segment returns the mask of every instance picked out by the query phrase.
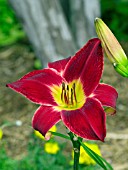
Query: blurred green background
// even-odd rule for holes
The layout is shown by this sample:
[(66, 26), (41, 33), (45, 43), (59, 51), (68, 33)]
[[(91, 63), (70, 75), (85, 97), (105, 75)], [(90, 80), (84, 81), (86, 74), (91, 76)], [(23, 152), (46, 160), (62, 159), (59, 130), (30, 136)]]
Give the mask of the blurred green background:
[[(103, 20), (109, 27), (115, 35), (119, 41), (128, 41), (128, 18), (128, 1), (126, 0), (110, 0), (104, 1), (106, 0), (102, 0), (100, 1), (101, 7), (101, 17)], [(22, 27), (15, 15), (13, 10), (11, 8), (6, 0), (1, 0), (0, 3), (0, 46), (10, 45), (11, 44), (21, 40), (24, 38), (25, 38), (25, 34), (22, 29)]]
[(23, 38), (25, 35), (22, 29), (20, 24), (17, 19), (13, 11), (6, 0), (1, 0), (0, 3), (0, 44), (1, 48), (3, 46), (9, 45), (13, 43), (15, 43)]

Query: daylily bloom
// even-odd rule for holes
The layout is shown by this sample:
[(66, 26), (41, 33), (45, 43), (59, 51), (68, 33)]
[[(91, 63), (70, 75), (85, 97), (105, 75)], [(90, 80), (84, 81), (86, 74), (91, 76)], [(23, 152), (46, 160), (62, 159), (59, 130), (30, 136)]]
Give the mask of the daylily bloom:
[(95, 24), (96, 32), (98, 36), (102, 43), (103, 48), (105, 53), (108, 58), (112, 63), (116, 71), (120, 74), (125, 77), (128, 77), (128, 59), (124, 51), (114, 35), (108, 27), (102, 20), (103, 19), (97, 18), (95, 20)]
[(99, 39), (95, 38), (92, 39), (81, 49), (72, 57), (71, 57), (48, 64), (48, 68), (43, 69), (34, 71), (27, 74), (17, 81), (9, 84), (7, 86), (18, 92), (22, 94), (32, 101), (41, 105), (35, 113), (33, 117), (32, 124), (34, 129), (37, 130), (45, 136), (51, 127), (57, 123), (61, 120), (68, 129), (75, 134), (83, 138), (94, 140), (99, 140), (104, 141), (106, 134), (106, 115), (103, 106), (109, 106), (115, 113), (116, 100), (118, 96), (116, 90), (112, 87), (108, 85), (99, 83), (102, 74), (103, 66), (103, 56), (101, 44)]

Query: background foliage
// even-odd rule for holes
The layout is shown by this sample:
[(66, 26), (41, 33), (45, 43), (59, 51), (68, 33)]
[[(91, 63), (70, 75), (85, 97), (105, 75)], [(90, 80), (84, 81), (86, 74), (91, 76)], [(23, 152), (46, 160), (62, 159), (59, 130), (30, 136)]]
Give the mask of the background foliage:
[[(23, 158), (19, 160), (13, 159), (7, 155), (5, 150), (4, 147), (4, 143), (2, 149), (0, 149), (0, 166), (1, 170), (50, 170), (48, 169), (57, 170), (64, 170), (64, 169), (68, 170), (72, 170), (72, 168), (73, 164), (70, 163), (72, 159), (71, 154), (66, 154), (63, 152), (66, 145), (66, 143), (59, 143), (60, 149), (60, 151), (55, 154), (50, 154), (45, 152), (44, 147), (43, 147), (46, 142), (38, 138), (32, 134), (32, 136), (30, 136), (30, 140), (28, 144), (28, 155)], [(80, 166), (80, 170), (101, 170), (101, 168), (97, 165), (87, 165), (87, 167), (85, 164), (81, 165)], [(56, 142), (53, 138), (52, 141), (52, 142)]]
[[(114, 33), (119, 41), (128, 41), (128, 36), (127, 32), (128, 28), (128, 21), (127, 23), (128, 17), (128, 0), (110, 0), (104, 1), (106, 0), (101, 0), (101, 16), (103, 20), (110, 28)], [(21, 26), (16, 17), (13, 11), (6, 0), (1, 0), (0, 3), (0, 46), (9, 45), (18, 41), (24, 38), (25, 36)], [(67, 15), (66, 17), (69, 24), (70, 24), (70, 19), (68, 16), (70, 13), (69, 8), (67, 8), (68, 3), (65, 1), (61, 0), (62, 5), (65, 11), (67, 11)]]
[(128, 17), (128, 0), (110, 0), (104, 1), (106, 0), (101, 0), (101, 8), (102, 18), (104, 22), (108, 25), (111, 30), (112, 30), (119, 41), (128, 41), (128, 21), (127, 23)]
[(14, 43), (24, 37), (24, 32), (23, 32), (20, 24), (15, 16), (15, 15), (8, 3), (7, 0), (0, 0), (0, 44), (1, 46), (6, 45), (8, 45)]

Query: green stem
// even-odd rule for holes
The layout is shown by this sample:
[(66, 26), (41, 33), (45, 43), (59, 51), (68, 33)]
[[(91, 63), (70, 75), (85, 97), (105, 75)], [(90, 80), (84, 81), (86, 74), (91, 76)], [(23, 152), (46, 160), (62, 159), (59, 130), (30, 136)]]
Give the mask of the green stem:
[(82, 141), (82, 138), (79, 138), (79, 140), (77, 138), (72, 132), (69, 132), (68, 135), (69, 135), (73, 145), (74, 153), (74, 168), (73, 166), (74, 170), (78, 170), (79, 168), (79, 161), (80, 151), (80, 147), (81, 143), (79, 142), (80, 141), (78, 140)]

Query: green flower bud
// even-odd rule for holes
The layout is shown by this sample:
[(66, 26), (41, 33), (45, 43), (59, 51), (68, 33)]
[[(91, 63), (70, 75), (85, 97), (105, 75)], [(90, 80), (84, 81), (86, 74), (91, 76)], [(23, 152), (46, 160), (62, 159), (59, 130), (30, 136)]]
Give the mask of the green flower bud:
[(95, 24), (96, 32), (98, 36), (101, 41), (103, 49), (106, 55), (113, 65), (115, 69), (119, 74), (123, 76), (128, 77), (128, 60), (126, 55), (124, 51), (114, 35), (104, 22), (101, 19), (97, 18), (95, 20)]
[(128, 77), (128, 66), (126, 67), (120, 64), (118, 64), (114, 63), (113, 65), (115, 69), (118, 73), (124, 77)]

